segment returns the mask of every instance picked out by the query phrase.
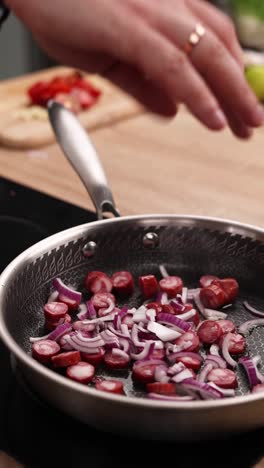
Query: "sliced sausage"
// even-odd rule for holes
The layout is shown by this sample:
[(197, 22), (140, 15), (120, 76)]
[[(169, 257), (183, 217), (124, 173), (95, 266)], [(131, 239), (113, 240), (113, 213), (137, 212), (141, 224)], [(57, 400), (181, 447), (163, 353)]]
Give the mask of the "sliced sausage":
[(95, 386), (97, 390), (99, 390), (111, 393), (120, 394), (124, 394), (124, 389), (123, 382), (116, 380), (112, 380), (108, 379), (110, 380), (97, 380)]
[(109, 308), (108, 307), (111, 302), (115, 304), (115, 302), (116, 300), (114, 295), (108, 292), (101, 292), (96, 294), (95, 294), (91, 297), (91, 301), (93, 305), (96, 310)]
[(221, 286), (225, 292), (227, 297), (227, 302), (232, 303), (237, 296), (239, 291), (239, 286), (237, 281), (233, 278), (224, 278), (226, 279), (222, 279), (219, 281)]
[(218, 277), (217, 277), (213, 275), (203, 275), (200, 279), (200, 284), (201, 288), (207, 287), (211, 285), (214, 280), (218, 280)]
[(154, 382), (152, 383), (147, 383), (146, 388), (147, 386), (147, 392), (150, 393), (156, 393), (165, 395), (169, 395), (176, 394), (175, 385), (176, 384), (170, 383), (164, 383), (158, 382)]
[(236, 388), (237, 386), (237, 380), (236, 375), (233, 371), (229, 369), (216, 368), (212, 370), (211, 370), (207, 376), (208, 381), (215, 383), (217, 385), (222, 388)]
[[(159, 313), (163, 311), (163, 305), (157, 302), (151, 302), (147, 304), (146, 303), (146, 307), (149, 309), (153, 309), (157, 312), (155, 313)], [(172, 305), (171, 307), (170, 305), (171, 309), (173, 309)]]
[(103, 361), (104, 356), (105, 352), (104, 348), (101, 347), (97, 353), (93, 354), (82, 353), (81, 356), (83, 361), (85, 361), (95, 366), (101, 364)]
[(164, 348), (162, 349), (154, 349), (150, 356), (149, 355), (149, 359), (155, 359), (162, 360), (165, 356), (165, 352)]
[(32, 357), (40, 362), (44, 364), (46, 364), (50, 363), (52, 357), (53, 357), (59, 353), (60, 349), (60, 347), (57, 342), (50, 340), (41, 340), (32, 344)]
[(183, 347), (184, 351), (196, 352), (199, 350), (200, 344), (199, 336), (196, 333), (192, 331), (187, 331), (189, 332), (184, 333), (179, 337), (176, 339), (174, 343), (179, 346)]
[(107, 367), (115, 369), (123, 369), (128, 367), (130, 360), (130, 358), (128, 357), (117, 355), (112, 355), (114, 354), (110, 351), (109, 351), (105, 353), (104, 358), (104, 363), (105, 363)]
[(177, 276), (169, 276), (165, 278), (164, 278), (159, 281), (159, 284), (161, 291), (166, 292), (170, 298), (171, 298), (175, 297), (177, 293), (181, 293), (182, 291), (183, 286), (183, 282), (181, 278)]
[(164, 304), (160, 307), (162, 307), (162, 312), (167, 313), (174, 315), (177, 315), (181, 313), (177, 311), (176, 310), (171, 304)]
[(138, 366), (134, 363), (132, 371), (132, 376), (133, 380), (134, 380), (141, 383), (150, 383), (155, 381), (155, 371), (156, 365), (154, 364), (147, 364), (144, 366)]
[(69, 352), (64, 352), (52, 357), (51, 362), (52, 360), (52, 363), (55, 368), (66, 367), (76, 364), (81, 360), (80, 352), (78, 351), (67, 351)]
[(196, 370), (200, 368), (202, 363), (202, 361), (199, 357), (198, 355), (197, 359), (195, 356), (182, 356), (176, 358), (176, 362), (182, 362), (187, 368)]
[(230, 320), (218, 320), (217, 322), (220, 327), (221, 327), (223, 335), (224, 334), (231, 332), (231, 333), (235, 331), (235, 323)]
[(68, 309), (68, 308), (67, 304), (59, 302), (51, 302), (44, 305), (44, 315), (47, 320), (53, 322), (58, 322), (59, 319), (64, 318), (67, 313)]
[(134, 281), (132, 276), (130, 272), (126, 271), (120, 271), (113, 274), (111, 279), (115, 293), (123, 297), (128, 296), (132, 294), (134, 290)]
[(200, 298), (204, 306), (211, 309), (217, 309), (221, 307), (229, 302), (226, 294), (224, 290), (217, 284), (213, 284), (214, 282), (209, 286), (201, 289), (200, 294)]
[(58, 298), (58, 302), (61, 302), (67, 305), (68, 307), (68, 311), (71, 312), (77, 310), (80, 304), (80, 301), (77, 301), (69, 298), (62, 294), (59, 294)]
[(71, 316), (68, 314), (66, 314), (64, 318), (59, 319), (59, 321), (58, 322), (48, 321), (50, 320), (45, 320), (45, 329), (48, 331), (52, 331), (56, 329), (58, 325), (62, 324), (63, 323), (71, 323)]
[[(245, 338), (241, 335), (236, 333), (232, 333), (232, 336), (229, 343), (228, 349), (230, 354), (236, 355), (243, 354), (246, 348), (246, 342)], [(219, 342), (220, 346), (222, 346), (224, 336), (221, 336)]]
[(87, 290), (88, 291), (94, 294), (96, 294), (102, 292), (106, 292), (110, 293), (112, 290), (112, 286), (113, 288), (112, 282), (108, 275), (100, 271), (93, 271), (88, 273), (85, 279), (84, 283)]
[(73, 323), (73, 329), (78, 331), (93, 332), (95, 329), (95, 325), (93, 324), (83, 323), (83, 321), (77, 321)]
[(146, 276), (140, 276), (139, 279), (139, 285), (144, 299), (148, 299), (153, 297), (153, 296), (157, 295), (159, 288), (159, 286), (156, 277), (153, 275), (148, 275)]
[(86, 362), (81, 361), (76, 364), (68, 366), (66, 372), (67, 377), (71, 379), (80, 383), (86, 384), (92, 381), (92, 380), (94, 376), (95, 370), (94, 366)]
[(218, 322), (211, 320), (205, 320), (205, 321), (201, 323), (197, 332), (198, 336), (202, 343), (207, 344), (211, 344), (216, 342), (220, 338), (222, 334), (222, 330), (220, 326), (219, 327)]

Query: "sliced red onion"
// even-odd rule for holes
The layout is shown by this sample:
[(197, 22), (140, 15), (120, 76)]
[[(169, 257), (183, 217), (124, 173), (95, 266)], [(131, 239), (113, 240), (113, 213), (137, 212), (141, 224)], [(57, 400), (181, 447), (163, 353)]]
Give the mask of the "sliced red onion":
[(222, 398), (223, 394), (219, 391), (208, 384), (199, 382), (196, 380), (191, 378), (186, 380), (181, 384), (181, 387), (187, 391), (189, 391), (188, 390), (197, 392), (202, 398), (207, 400), (210, 399), (218, 399)]
[(128, 325), (126, 324), (121, 324), (121, 327), (120, 328), (122, 333), (126, 336), (130, 337), (130, 332), (128, 328)]
[(115, 308), (115, 304), (112, 299), (108, 298), (106, 298), (106, 303), (107, 301), (108, 306), (103, 312), (103, 314), (104, 316), (111, 313)]
[(183, 287), (182, 292), (182, 297), (181, 295), (182, 301), (182, 303), (185, 304), (187, 303), (188, 293), (188, 289), (187, 287)]
[(252, 359), (253, 358), (247, 357), (241, 357), (238, 362), (243, 366), (245, 371), (246, 371), (249, 382), (249, 384), (251, 389), (256, 385), (263, 382), (260, 381), (257, 374), (257, 369), (256, 365)]
[(176, 315), (176, 317), (182, 320), (187, 321), (189, 320), (196, 315), (196, 313), (195, 309), (191, 309), (191, 310), (179, 315)]
[(129, 359), (130, 357), (128, 353), (127, 353), (123, 350), (117, 348), (113, 348), (112, 353), (114, 355), (124, 357), (125, 359)]
[(147, 309), (146, 314), (146, 316), (147, 320), (151, 321), (155, 321), (156, 317), (156, 310), (154, 309)]
[(167, 357), (170, 363), (172, 363), (176, 362), (177, 359), (183, 357), (187, 357), (192, 358), (199, 359), (201, 363), (203, 362), (203, 358), (200, 354), (188, 351), (182, 351), (178, 352), (175, 352), (171, 354), (170, 353)]
[(128, 354), (129, 354), (131, 346), (131, 343), (129, 339), (123, 338), (119, 338), (119, 343), (122, 349)]
[(144, 344), (144, 348), (141, 352), (137, 354), (133, 353), (130, 354), (131, 358), (135, 360), (149, 359), (154, 350), (155, 344), (154, 342), (149, 341)]
[(260, 364), (261, 360), (261, 356), (260, 355), (256, 355), (252, 357), (252, 359), (256, 366), (258, 366)]
[(91, 320), (84, 320), (83, 323), (86, 324), (90, 324), (92, 323), (97, 324), (109, 321), (110, 322), (112, 322), (114, 319), (115, 314), (110, 314), (105, 316), (96, 318)]
[(224, 320), (227, 318), (227, 314), (220, 311), (219, 311), (212, 309), (205, 308), (204, 311), (205, 311), (204, 315), (206, 319), (218, 321), (216, 320)]
[(95, 320), (97, 316), (96, 311), (92, 302), (91, 301), (87, 301), (86, 303), (87, 307), (87, 313), (88, 317), (86, 318), (93, 320), (94, 318)]
[(59, 278), (55, 278), (53, 281), (53, 287), (61, 294), (62, 294), (66, 297), (79, 303), (80, 303), (82, 298), (82, 294), (79, 292), (65, 285), (63, 281)]
[(225, 360), (220, 356), (215, 355), (211, 354), (208, 354), (206, 357), (205, 365), (207, 363), (213, 363), (216, 365), (213, 367), (226, 368), (227, 366), (227, 364)]
[(185, 308), (185, 305), (184, 304), (179, 302), (180, 301), (172, 300), (170, 303), (170, 304), (174, 309), (177, 312), (183, 312)]
[(120, 348), (119, 340), (117, 336), (108, 329), (101, 331), (100, 335), (105, 344), (106, 347), (109, 348)]
[(168, 294), (165, 292), (164, 291), (161, 295), (160, 303), (163, 305), (167, 304), (169, 303)]
[(133, 315), (133, 321), (136, 323), (141, 322), (141, 321), (145, 323), (146, 321), (147, 323), (146, 312), (148, 309), (144, 306), (140, 306)]
[(193, 299), (195, 303), (197, 308), (202, 315), (206, 318), (207, 318), (206, 315), (205, 308), (200, 298), (200, 289), (193, 294)]
[(78, 337), (76, 333), (75, 335), (65, 335), (65, 339), (67, 339), (67, 341), (72, 347), (74, 349), (84, 353), (90, 354), (94, 354), (98, 352), (99, 352), (100, 347), (104, 345), (104, 341), (99, 337), (91, 338), (87, 338), (83, 337), (80, 333)]
[(196, 288), (194, 289), (188, 289), (187, 298), (189, 300), (193, 300), (195, 295), (199, 294), (201, 289), (200, 288)]
[(131, 337), (133, 344), (137, 347), (144, 347), (144, 345), (145, 343), (139, 340), (138, 335), (138, 326), (135, 324), (134, 324), (131, 331)]
[(258, 326), (263, 326), (264, 324), (264, 318), (259, 318), (257, 319), (249, 320), (245, 322), (241, 325), (240, 326), (238, 330), (240, 334), (246, 335), (254, 328)]
[(30, 336), (29, 341), (32, 343), (43, 340), (48, 339), (49, 335), (48, 333), (47, 335), (39, 337), (31, 337)]
[(48, 335), (48, 339), (50, 340), (57, 341), (64, 335), (72, 330), (72, 328), (71, 324), (67, 323), (63, 323), (63, 324), (58, 325), (55, 330), (54, 330)]
[(150, 393), (148, 393), (148, 398), (149, 398), (162, 401), (179, 402), (184, 402), (193, 401), (194, 399), (194, 397), (185, 395), (184, 396), (178, 395), (164, 395), (152, 392)]
[(54, 302), (56, 302), (58, 298), (59, 294), (59, 292), (57, 291), (55, 291), (51, 293), (48, 299), (47, 303)]
[(178, 331), (182, 332), (180, 333), (187, 332), (190, 328), (190, 324), (187, 322), (171, 314), (160, 312), (157, 316), (157, 321), (170, 326), (175, 327)]
[(222, 354), (227, 363), (228, 364), (232, 367), (234, 368), (237, 367), (237, 363), (231, 356), (229, 352), (229, 348), (230, 340), (232, 339), (232, 335), (231, 333), (227, 333), (224, 337), (223, 339), (222, 346)]
[(144, 328), (145, 327), (138, 326), (138, 337), (143, 340), (157, 340), (157, 336), (155, 335), (151, 332)]
[(192, 344), (192, 342), (191, 341), (187, 341), (180, 345), (174, 345), (170, 343), (166, 343), (166, 354), (169, 359), (170, 353), (178, 353), (183, 351), (189, 348)]
[(182, 362), (178, 362), (176, 363), (170, 367), (169, 368), (167, 372), (168, 375), (173, 376), (184, 370), (186, 367)]
[(121, 319), (119, 315), (117, 314), (116, 313), (113, 321), (113, 327), (117, 330), (119, 330), (121, 326)]
[(163, 383), (168, 383), (170, 379), (167, 375), (167, 366), (165, 365), (159, 365), (161, 366), (157, 366), (155, 369), (154, 375), (155, 381)]
[(213, 344), (211, 345), (209, 351), (211, 356), (212, 355), (218, 356), (220, 355), (219, 352), (219, 345), (215, 344)]
[(189, 368), (188, 370), (187, 368), (186, 368), (172, 377), (171, 380), (172, 381), (176, 383), (180, 383), (186, 380), (187, 379), (193, 378), (193, 375)]
[(178, 331), (173, 329), (169, 329), (169, 328), (156, 322), (149, 321), (147, 327), (148, 330), (153, 333), (161, 340), (165, 342), (169, 341), (173, 341), (181, 335)]
[(247, 301), (244, 301), (243, 304), (245, 308), (253, 314), (257, 316), (262, 317), (264, 318), (264, 311), (260, 311), (260, 310), (255, 308), (248, 303)]
[(160, 273), (163, 278), (167, 278), (169, 275), (164, 265), (159, 265), (159, 267)]
[(82, 303), (82, 304), (79, 305), (79, 311), (77, 315), (77, 316), (79, 319), (80, 320), (84, 320), (89, 318), (89, 315), (87, 309), (87, 305)]
[(235, 396), (235, 390), (233, 389), (224, 389), (220, 387), (213, 382), (208, 382), (208, 386), (209, 385), (221, 393), (225, 397), (231, 397)]
[(70, 351), (74, 349), (70, 343), (68, 341), (68, 337), (72, 334), (66, 334), (62, 336), (59, 343), (62, 349), (66, 351)]
[(125, 339), (129, 338), (130, 340), (130, 333), (128, 332), (129, 333), (124, 333), (121, 331), (116, 330), (112, 325), (109, 325), (108, 328), (112, 333), (121, 338), (127, 338)]
[(56, 341), (60, 339), (64, 334), (69, 333), (72, 329), (72, 328), (71, 324), (67, 323), (61, 323), (63, 324), (59, 324), (53, 331), (49, 333), (44, 336), (38, 337), (30, 337), (29, 340), (32, 343), (43, 340), (48, 339), (54, 341)]
[(207, 376), (212, 369), (214, 368), (215, 364), (213, 363), (207, 363), (207, 361), (205, 361), (205, 364), (203, 368), (200, 372), (197, 377), (197, 380), (201, 383), (205, 382), (207, 380)]
[(257, 367), (261, 361), (261, 357), (259, 355), (255, 355), (257, 356), (252, 357), (252, 361), (254, 362), (256, 369), (256, 373), (258, 378), (260, 382), (260, 383), (264, 383), (264, 377), (260, 372)]

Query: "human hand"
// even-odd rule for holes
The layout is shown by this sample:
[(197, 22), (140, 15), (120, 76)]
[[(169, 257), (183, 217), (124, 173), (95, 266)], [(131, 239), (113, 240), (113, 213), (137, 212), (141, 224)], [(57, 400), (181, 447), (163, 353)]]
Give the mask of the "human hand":
[[(171, 116), (176, 114), (178, 104), (183, 103), (197, 119), (210, 129), (219, 130), (225, 127), (228, 123), (234, 134), (242, 138), (248, 138), (252, 133), (252, 128), (260, 126), (264, 119), (264, 111), (245, 79), (242, 54), (231, 22), (226, 16), (202, 0), (44, 0), (7, 0), (7, 4), (25, 23), (46, 52), (55, 59), (68, 65), (89, 71), (103, 74), (135, 97), (152, 111), (160, 115)], [(198, 23), (202, 23), (207, 31), (188, 56), (183, 49)]]

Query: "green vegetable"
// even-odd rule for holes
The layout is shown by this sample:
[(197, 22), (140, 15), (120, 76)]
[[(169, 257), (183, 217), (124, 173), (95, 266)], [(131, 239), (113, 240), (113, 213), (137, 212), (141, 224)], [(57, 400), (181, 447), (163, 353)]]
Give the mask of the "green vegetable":
[(247, 67), (247, 68), (245, 72), (247, 80), (252, 89), (255, 93), (259, 100), (264, 102), (264, 65), (254, 65)]
[(231, 2), (235, 15), (248, 15), (253, 16), (257, 18), (261, 21), (264, 21), (264, 1), (262, 0), (232, 0)]

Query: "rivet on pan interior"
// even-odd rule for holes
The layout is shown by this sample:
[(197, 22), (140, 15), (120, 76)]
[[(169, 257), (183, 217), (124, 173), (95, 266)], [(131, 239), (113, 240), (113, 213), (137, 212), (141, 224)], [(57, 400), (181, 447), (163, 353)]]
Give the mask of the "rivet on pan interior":
[(89, 241), (89, 242), (85, 244), (82, 250), (84, 256), (90, 258), (88, 257), (93, 257), (95, 253), (97, 246), (97, 244), (93, 241)]
[(145, 234), (143, 238), (143, 245), (148, 248), (154, 248), (158, 246), (159, 244), (159, 237), (156, 233), (150, 232), (149, 232)]

